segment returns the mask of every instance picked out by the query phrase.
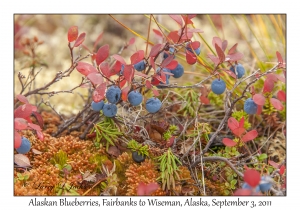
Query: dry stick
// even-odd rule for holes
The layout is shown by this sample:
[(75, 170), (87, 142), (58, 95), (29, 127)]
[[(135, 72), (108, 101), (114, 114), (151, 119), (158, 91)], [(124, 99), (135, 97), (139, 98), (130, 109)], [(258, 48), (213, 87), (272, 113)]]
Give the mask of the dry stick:
[[(246, 87), (242, 93), (242, 95), (233, 101), (230, 107), (226, 110), (225, 115), (218, 128), (214, 133), (205, 147), (201, 153), (202, 156), (208, 149), (213, 142), (215, 138), (222, 129), (225, 124), (226, 123), (235, 104), (244, 97), (246, 96), (244, 96), (246, 92), (246, 91), (250, 86), (251, 85), (261, 78), (261, 77), (273, 72), (278, 69), (279, 63), (272, 68), (266, 72), (261, 74), (253, 80), (252, 81), (248, 83)], [(228, 101), (228, 100), (232, 94), (234, 89), (241, 83), (253, 76), (257, 74), (256, 73), (260, 71), (259, 69), (252, 74), (244, 79), (240, 81), (235, 84), (231, 91), (229, 91), (226, 97), (226, 100), (224, 101)]]
[(93, 112), (89, 114), (86, 118), (82, 119), (84, 120), (71, 128), (69, 130), (68, 128), (68, 133), (73, 132), (71, 131), (77, 130), (82, 126), (92, 117), (96, 114), (99, 114), (99, 112), (97, 112), (93, 111)]
[(105, 178), (101, 179), (97, 182), (89, 189), (84, 193), (83, 192), (83, 196), (84, 196), (88, 193), (100, 183), (106, 180), (108, 178)]
[(94, 125), (95, 124), (98, 119), (99, 121), (100, 116), (98, 115), (96, 115), (94, 119), (92, 121), (87, 127), (84, 132), (85, 133), (83, 133), (78, 137), (81, 139), (85, 139), (85, 138), (87, 134)]
[(57, 132), (52, 135), (54, 137), (56, 137), (66, 129), (80, 117), (90, 106), (88, 105), (86, 105), (83, 110), (80, 111), (75, 117), (70, 119), (66, 122), (59, 128)]

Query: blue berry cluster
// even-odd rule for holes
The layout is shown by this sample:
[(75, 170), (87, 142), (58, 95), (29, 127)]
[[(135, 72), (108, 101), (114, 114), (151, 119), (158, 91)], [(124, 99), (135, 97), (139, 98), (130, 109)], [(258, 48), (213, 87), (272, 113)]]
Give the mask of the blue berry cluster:
[(221, 79), (216, 79), (212, 82), (211, 87), (211, 89), (214, 93), (218, 95), (223, 93), (225, 91), (226, 87), (226, 86), (225, 82)]

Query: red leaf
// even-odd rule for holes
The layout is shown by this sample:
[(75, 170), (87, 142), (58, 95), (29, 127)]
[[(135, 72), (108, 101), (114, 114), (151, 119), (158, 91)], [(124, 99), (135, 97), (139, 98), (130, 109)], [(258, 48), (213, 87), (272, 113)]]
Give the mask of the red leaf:
[(269, 160), (268, 163), (272, 166), (277, 169), (279, 168), (279, 164), (276, 163), (276, 162)]
[(216, 51), (220, 60), (220, 64), (221, 63), (225, 60), (225, 55), (221, 48), (220, 48), (218, 44), (215, 45)]
[(264, 81), (264, 84), (263, 93), (270, 92), (273, 90), (274, 86), (274, 81), (272, 79), (268, 78)]
[(102, 33), (99, 34), (101, 35), (99, 35), (94, 43), (93, 48), (93, 52), (94, 52), (97, 46), (103, 35), (103, 31)]
[(237, 61), (243, 58), (244, 56), (242, 53), (238, 52), (237, 53), (231, 54), (226, 56), (226, 60), (229, 59), (229, 60), (235, 62), (233, 61)]
[(30, 161), (28, 157), (22, 154), (15, 154), (14, 157), (14, 161), (18, 166), (23, 167), (27, 167), (31, 166), (30, 163)]
[(228, 74), (235, 79), (236, 79), (236, 74), (231, 71), (226, 69), (226, 70), (223, 71)]
[(146, 189), (147, 185), (145, 183), (141, 182), (140, 182), (137, 188), (137, 194), (138, 196), (142, 196), (146, 195)]
[(281, 169), (279, 171), (280, 175), (282, 175), (285, 171), (286, 167), (283, 165), (279, 168)]
[(103, 75), (107, 77), (111, 77), (110, 76), (109, 64), (106, 62), (102, 62), (100, 65), (100, 69)]
[(234, 46), (230, 48), (228, 52), (228, 55), (235, 54), (237, 46), (238, 46), (238, 43), (234, 44), (236, 45), (232, 45)]
[(181, 15), (183, 19), (185, 24), (193, 24), (193, 22), (190, 17), (191, 16), (185, 15)]
[(169, 15), (172, 19), (176, 21), (181, 27), (183, 26), (183, 22), (181, 16), (179, 15)]
[(244, 123), (245, 119), (244, 121), (244, 116), (240, 119), (239, 123), (239, 127), (242, 128), (244, 127)]
[(273, 98), (271, 98), (270, 101), (271, 103), (277, 110), (282, 111), (284, 107), (283, 106), (281, 102), (277, 99)]
[(284, 91), (280, 90), (279, 92), (278, 90), (277, 97), (278, 99), (284, 102), (286, 102), (286, 95)]
[(33, 129), (37, 131), (41, 131), (41, 130), (40, 126), (35, 124), (29, 123), (28, 122), (28, 126)]
[(175, 138), (175, 136), (173, 136), (169, 138), (166, 145), (167, 147), (171, 147), (173, 145)]
[(106, 86), (106, 85), (107, 84), (103, 83), (100, 85), (94, 90), (92, 95), (93, 101), (97, 103), (98, 102), (99, 102), (105, 98)]
[(222, 141), (225, 146), (232, 147), (236, 145), (238, 143), (236, 142), (235, 142), (232, 140), (228, 138), (223, 138), (223, 140)]
[(44, 133), (43, 135), (42, 131), (38, 131), (38, 129), (36, 132), (39, 139), (42, 141), (44, 140)]
[(250, 196), (252, 192), (250, 189), (237, 189), (234, 193), (233, 195), (236, 196)]
[(140, 76), (144, 78), (147, 78), (149, 76), (141, 72), (135, 71), (134, 75)]
[(222, 47), (223, 53), (226, 49), (228, 44), (227, 40), (224, 40), (222, 43)]
[(255, 114), (260, 115), (261, 114), (263, 106), (257, 105), (257, 113)]
[(150, 52), (149, 57), (155, 57), (158, 53), (159, 52), (162, 45), (163, 44), (155, 44), (157, 45), (153, 46)]
[(196, 63), (197, 59), (196, 55), (195, 54), (190, 52), (191, 51), (186, 51), (186, 60), (188, 64), (192, 65)]
[(110, 70), (110, 74), (108, 75), (112, 76), (119, 73), (121, 71), (122, 65), (119, 61), (117, 61), (111, 66)]
[(258, 133), (256, 130), (252, 130), (248, 132), (242, 137), (242, 141), (245, 142), (255, 139), (257, 137)]
[(16, 149), (20, 147), (22, 142), (21, 137), (21, 136), (15, 129), (14, 134), (14, 148)]
[(26, 97), (22, 95), (17, 95), (16, 98), (21, 102), (26, 104), (29, 103)]
[(259, 184), (260, 180), (260, 176), (259, 172), (253, 169), (247, 169), (244, 174), (244, 181), (249, 185), (254, 188), (255, 187)]
[(231, 117), (228, 119), (228, 126), (231, 130), (232, 131), (238, 128), (239, 127), (239, 123), (235, 118)]
[(156, 67), (154, 60), (154, 57), (150, 57), (149, 61), (150, 63), (150, 64), (155, 71)]
[(82, 43), (85, 39), (85, 37), (86, 33), (81, 33), (77, 39), (74, 45), (74, 47), (77, 47), (82, 44)]
[(27, 129), (28, 124), (26, 120), (22, 118), (15, 118), (14, 121), (14, 128), (17, 130), (22, 130)]
[(32, 107), (34, 107), (30, 104), (24, 104), (22, 105), (21, 105), (17, 108), (14, 110), (14, 118), (22, 118), (26, 119), (28, 116), (29, 118), (32, 112)]
[(164, 67), (168, 69), (171, 70), (175, 69), (178, 65), (178, 61), (174, 60), (172, 60), (169, 64)]
[(95, 67), (88, 63), (82, 62), (78, 62), (78, 65), (76, 67), (77, 71), (85, 76), (89, 75), (90, 73), (97, 72), (97, 69)]
[(149, 183), (146, 188), (146, 193), (144, 194), (149, 195), (150, 195), (154, 192), (159, 188), (159, 186), (156, 182), (154, 183)]
[(276, 55), (279, 63), (283, 63), (283, 60), (281, 54), (277, 51), (276, 50)]
[(159, 95), (159, 94), (158, 90), (154, 89), (152, 89), (154, 96), (158, 97)]
[(133, 45), (135, 42), (135, 38), (133, 36), (129, 41), (128, 45)]
[(161, 65), (161, 67), (162, 69), (166, 67), (167, 65), (171, 63), (171, 62), (174, 58), (174, 55), (170, 55), (165, 59), (164, 59)]
[(215, 65), (219, 64), (220, 61), (219, 58), (213, 55), (207, 54), (208, 58), (210, 58), (213, 62)]
[(220, 49), (222, 46), (222, 40), (218, 37), (213, 37), (212, 44), (215, 48), (216, 45), (218, 45)]
[(132, 65), (125, 65), (123, 74), (125, 79), (126, 79), (130, 84), (132, 80), (134, 75), (135, 71)]
[(201, 95), (200, 98), (201, 103), (206, 104), (210, 104), (210, 103), (209, 99), (205, 96)]
[(68, 41), (71, 42), (75, 41), (77, 39), (78, 35), (78, 27), (76, 26), (71, 26), (68, 31)]
[(255, 94), (253, 97), (253, 102), (254, 100), (255, 104), (263, 106), (265, 104), (265, 100), (266, 100), (264, 96), (261, 94)]
[(44, 125), (44, 122), (42, 116), (40, 115), (41, 114), (35, 111), (32, 112), (32, 113), (38, 122), (39, 126), (43, 129)]
[(133, 65), (141, 61), (142, 59), (143, 61), (144, 55), (144, 51), (142, 50), (140, 50), (135, 53), (130, 57), (131, 61), (132, 66)]
[(239, 137), (246, 132), (245, 128), (241, 127), (238, 127), (238, 128), (232, 131), (235, 135)]
[(173, 31), (169, 33), (167, 37), (170, 41), (173, 41), (173, 43), (177, 43), (180, 37), (179, 36), (177, 31)]
[(126, 63), (123, 57), (117, 54), (113, 54), (115, 55), (111, 56), (121, 63), (125, 65), (126, 65)]
[(96, 61), (97, 65), (101, 65), (99, 64), (101, 63), (108, 58), (109, 54), (109, 45), (107, 44), (103, 46), (98, 49), (96, 56)]
[(193, 41), (195, 42), (191, 42), (187, 47), (189, 47), (195, 50), (199, 48), (200, 46), (201, 45), (199, 41)]
[(155, 29), (153, 29), (153, 31), (158, 37), (162, 38), (163, 36), (163, 35), (159, 30)]
[(130, 86), (128, 86), (122, 89), (122, 96), (121, 96), (123, 101), (126, 101), (127, 99), (128, 93), (130, 90)]
[(87, 77), (94, 85), (98, 84), (102, 84), (104, 82), (103, 78), (101, 74), (96, 72), (92, 72), (94, 73), (90, 73)]
[(153, 88), (152, 87), (151, 82), (148, 80), (146, 80), (146, 87), (149, 89)]

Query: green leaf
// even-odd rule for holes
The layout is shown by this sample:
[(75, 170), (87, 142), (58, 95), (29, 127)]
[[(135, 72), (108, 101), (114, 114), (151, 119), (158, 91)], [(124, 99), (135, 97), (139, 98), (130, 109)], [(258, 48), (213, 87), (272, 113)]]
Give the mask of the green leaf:
[(261, 161), (267, 158), (268, 157), (267, 154), (264, 153), (260, 155), (259, 154), (258, 159)]

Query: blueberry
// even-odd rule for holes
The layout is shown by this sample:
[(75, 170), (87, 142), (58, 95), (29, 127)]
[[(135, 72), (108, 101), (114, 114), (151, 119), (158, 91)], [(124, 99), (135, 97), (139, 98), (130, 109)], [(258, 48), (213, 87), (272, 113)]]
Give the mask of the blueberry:
[(31, 148), (31, 144), (29, 140), (27, 138), (23, 137), (22, 137), (21, 141), (22, 140), (20, 147), (16, 149), (18, 153), (23, 154), (27, 154), (25, 153), (29, 152), (30, 148)]
[[(234, 73), (236, 73), (237, 71), (237, 77), (238, 79), (242, 77), (245, 73), (245, 68), (244, 70), (243, 64), (242, 66), (239, 62), (239, 64), (235, 66), (231, 66), (230, 68), (230, 72), (231, 71)], [(235, 68), (236, 68), (236, 72), (235, 72)]]
[(103, 109), (104, 103), (102, 99), (100, 102), (96, 102), (92, 101), (91, 106), (94, 111), (99, 111)]
[(152, 97), (153, 98), (149, 98), (146, 102), (146, 110), (151, 113), (155, 113), (156, 112), (160, 109), (162, 104), (160, 100), (156, 98)]
[(134, 63), (134, 67), (137, 71), (141, 71), (145, 70), (145, 66), (146, 68), (144, 60), (143, 60), (139, 62), (135, 64)]
[(244, 106), (244, 111), (248, 114), (256, 114), (257, 110), (257, 103), (256, 105), (252, 98), (249, 98), (245, 101)]
[(164, 52), (163, 58), (165, 59), (170, 55), (168, 53)]
[[(166, 72), (172, 73), (171, 70), (167, 69), (168, 68), (163, 68), (163, 71)], [(169, 79), (170, 77), (170, 75), (166, 74), (166, 78)]]
[(222, 94), (225, 91), (226, 87), (226, 86), (225, 82), (221, 79), (215, 79), (212, 83), (211, 85), (211, 89), (214, 93), (220, 95), (218, 94)]
[(106, 92), (106, 97), (108, 101), (109, 102), (113, 104), (115, 104), (120, 100), (121, 94), (121, 89), (119, 87), (115, 86), (111, 86)]
[(128, 100), (130, 104), (134, 106), (138, 106), (142, 102), (143, 98), (142, 94), (136, 91), (131, 91), (128, 95)]
[(175, 48), (171, 47), (169, 49), (170, 54), (174, 54), (175, 50)]
[(177, 67), (170, 72), (173, 73), (173, 77), (175, 78), (179, 78), (183, 75), (184, 71), (183, 66), (182, 65), (178, 63)]
[(262, 192), (266, 192), (266, 191), (270, 190), (270, 189), (272, 186), (272, 179), (270, 177), (266, 176), (262, 176), (261, 179), (259, 186), (259, 187)]
[(133, 151), (135, 152), (132, 152), (132, 158), (135, 162), (140, 163), (144, 161), (145, 160), (145, 156), (143, 155), (139, 155), (137, 151)]
[[(242, 189), (251, 189), (249, 190), (254, 189), (252, 187), (245, 182), (244, 184), (243, 182)], [(255, 189), (255, 191), (257, 194), (260, 190), (260, 188), (258, 185)]]
[(103, 107), (103, 114), (107, 117), (112, 117), (116, 116), (117, 112), (117, 106), (115, 104), (111, 104), (105, 103)]
[[(199, 55), (201, 51), (200, 48), (200, 47), (196, 49), (194, 49), (194, 50), (197, 55)], [(193, 53), (194, 53), (193, 50), (189, 47), (187, 47), (187, 50)]]
[[(173, 50), (170, 50), (168, 54), (167, 52), (164, 52), (163, 57), (165, 60), (171, 53), (175, 59), (175, 55), (174, 54), (172, 54), (172, 52), (174, 53)], [(170, 48), (171, 49), (171, 48)], [(174, 48), (173, 49), (174, 49)]]

